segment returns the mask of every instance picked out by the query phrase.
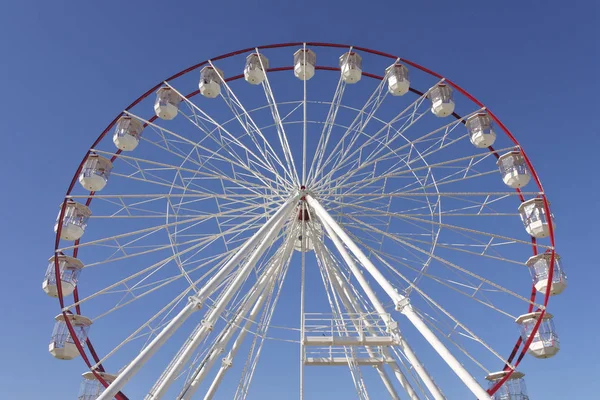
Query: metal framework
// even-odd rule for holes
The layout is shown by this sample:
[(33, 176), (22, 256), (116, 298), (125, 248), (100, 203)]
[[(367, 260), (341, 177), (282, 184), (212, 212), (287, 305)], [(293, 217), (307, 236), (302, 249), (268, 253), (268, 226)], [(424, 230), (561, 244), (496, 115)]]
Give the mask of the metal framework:
[[(539, 178), (524, 150), (495, 114), (454, 82), (409, 60), (365, 48), (327, 43), (286, 43), (245, 49), (207, 60), (170, 77), (144, 93), (109, 124), (86, 153), (69, 186), (58, 217), (55, 252), (85, 259), (80, 281), (71, 296), (63, 296), (62, 284), (57, 285), (58, 298), (70, 336), (76, 336), (67, 313), (81, 314), (83, 307), (93, 310), (90, 339), (74, 343), (87, 366), (106, 389), (97, 399), (126, 399), (125, 387), (151, 359), (162, 371), (143, 393), (145, 399), (214, 397), (223, 382), (227, 382), (234, 398), (245, 399), (256, 374), (278, 366), (260, 359), (264, 344), (277, 343), (290, 359), (299, 360), (299, 398), (309, 397), (310, 376), (305, 369), (313, 366), (348, 367), (357, 398), (446, 399), (434, 376), (452, 370), (464, 388), (447, 396), (470, 394), (487, 400), (507, 381), (525, 356), (547, 309), (556, 256), (552, 222), (546, 239), (531, 238), (519, 222), (518, 205), (533, 196), (542, 199), (545, 216), (552, 215)], [(315, 65), (315, 77), (299, 76), (294, 66), (271, 66), (294, 49), (303, 49), (305, 66), (308, 48), (325, 58), (348, 51), (363, 54), (363, 63), (380, 74), (361, 71), (369, 80), (347, 83), (338, 66)], [(533, 180), (528, 187), (512, 190), (503, 184), (495, 162), (499, 155), (518, 149)], [(105, 189), (88, 192), (75, 185), (88, 156), (94, 152), (115, 164)], [(87, 205), (92, 211), (84, 237), (71, 243), (60, 238), (69, 199)], [(115, 149), (109, 134), (123, 115), (142, 122), (144, 129), (139, 146), (131, 152)], [(470, 143), (465, 121), (483, 110), (500, 130), (493, 147), (477, 148)], [(164, 85), (181, 98), (176, 120), (147, 117), (153, 101), (151, 94)], [(522, 265), (532, 254), (551, 253), (546, 292), (538, 295)], [(432, 115), (428, 92), (442, 82), (454, 89), (457, 111), (446, 119)], [(411, 94), (401, 97), (390, 95), (384, 70), (391, 64), (404, 63), (411, 72)], [(192, 76), (204, 66), (212, 67), (219, 79), (219, 98), (205, 98), (189, 88)], [(234, 67), (241, 71), (245, 55), (256, 52), (264, 77), (259, 88), (240, 81), (244, 74), (228, 75)], [(530, 336), (521, 339), (513, 322), (520, 313), (542, 312)], [(499, 368), (507, 373), (486, 391), (483, 378)], [(99, 328), (106, 354), (97, 354), (90, 340)], [(108, 363), (117, 377), (109, 383), (102, 377)], [(55, 256), (54, 278), (61, 283), (60, 263)], [(513, 347), (502, 339), (514, 333), (518, 339)], [(365, 366), (373, 366), (378, 380), (366, 373)], [(267, 69), (262, 56), (273, 59)], [(239, 350), (248, 351), (245, 362)]]

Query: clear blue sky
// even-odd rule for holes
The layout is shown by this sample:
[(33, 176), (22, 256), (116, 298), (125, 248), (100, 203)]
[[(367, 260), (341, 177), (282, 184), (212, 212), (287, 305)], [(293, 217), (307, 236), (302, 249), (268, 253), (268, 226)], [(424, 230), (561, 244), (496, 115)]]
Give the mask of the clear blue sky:
[(0, 398), (59, 399), (75, 398), (83, 361), (59, 362), (48, 355), (47, 346), (58, 304), (41, 291), (41, 281), (54, 241), (52, 227), (58, 206), (79, 161), (95, 137), (121, 109), (160, 80), (199, 61), (237, 49), (278, 42), (311, 41), (347, 43), (401, 55), (441, 73), (465, 87), (496, 112), (514, 132), (536, 166), (557, 218), (557, 246), (568, 272), (570, 288), (551, 302), (551, 311), (558, 317), (562, 350), (555, 358), (541, 361), (529, 358), (523, 363), (532, 399), (591, 398), (592, 386), (600, 372), (596, 337), (600, 318), (595, 302), (600, 273), (596, 251), (599, 197), (597, 147), (600, 143), (597, 118), (599, 109), (598, 58), (600, 10), (594, 1), (425, 1), (276, 1), (234, 2), (225, 0), (216, 2), (105, 1), (101, 2), (29, 1), (4, 2), (0, 17), (0, 75), (3, 79), (0, 109), (4, 111), (0, 130), (5, 143), (1, 201), (4, 251), (0, 347), (4, 366), (0, 378)]

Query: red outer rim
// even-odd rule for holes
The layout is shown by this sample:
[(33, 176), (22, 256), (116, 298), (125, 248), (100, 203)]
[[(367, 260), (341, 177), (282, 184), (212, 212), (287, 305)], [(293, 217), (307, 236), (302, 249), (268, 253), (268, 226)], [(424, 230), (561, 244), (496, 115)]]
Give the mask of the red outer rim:
[[(506, 364), (503, 369), (509, 372), (488, 391), (490, 395), (494, 394), (505, 381), (510, 377), (525, 355), (540, 325), (548, 304), (553, 276), (555, 259), (555, 239), (549, 203), (538, 175), (524, 150), (511, 132), (489, 108), (457, 84), (437, 73), (409, 60), (390, 54), (363, 47), (340, 44), (317, 42), (306, 42), (306, 46), (317, 47), (346, 48), (387, 58), (400, 61), (432, 76), (444, 81), (478, 106), (485, 109), (488, 114), (520, 151), (531, 174), (539, 190), (539, 196), (543, 199), (544, 209), (548, 223), (551, 248), (551, 256), (546, 291), (544, 295), (543, 308), (530, 336), (525, 341), (519, 337), (507, 361), (511, 363), (523, 344), (513, 370)], [(97, 146), (124, 113), (120, 112), (110, 123), (94, 142), (80, 163), (74, 175), (65, 195), (59, 216), (59, 223), (55, 238), (55, 253), (58, 252), (66, 202), (73, 189), (84, 164), (91, 150)], [(262, 50), (268, 49), (304, 46), (305, 42), (289, 42), (248, 48), (224, 54), (209, 60), (216, 61), (249, 52), (255, 52), (257, 48)], [(75, 340), (75, 344), (87, 366), (102, 385), (107, 387), (108, 383), (92, 369), (92, 365), (84, 349), (79, 342)], [(61, 309), (64, 309), (64, 300), (62, 292), (59, 265), (55, 257), (55, 276), (57, 284), (58, 296)], [(168, 82), (197, 69), (208, 63), (208, 59), (172, 75), (163, 82)], [(124, 110), (128, 111), (162, 86), (161, 81), (139, 97)], [(89, 338), (86, 342), (95, 363), (99, 364), (99, 358), (96, 353)], [(292, 67), (285, 67), (269, 68), (268, 72), (286, 71), (294, 69)], [(316, 66), (315, 70), (339, 71), (338, 67)], [(72, 337), (76, 337), (73, 327), (68, 318), (64, 320)], [(363, 71), (362, 75), (375, 79), (382, 80), (383, 76), (368, 73)], [(533, 255), (538, 253), (536, 238), (531, 236)], [(224, 79), (227, 82), (242, 78), (243, 74)], [(533, 286), (530, 299), (534, 301), (538, 292)], [(115, 397), (119, 400), (128, 400), (124, 394), (120, 393)], [(86, 205), (90, 204), (94, 196), (94, 192), (90, 192)], [(198, 94), (197, 90), (185, 97), (190, 98)], [(115, 160), (122, 151), (118, 150), (111, 160)], [(77, 286), (73, 294), (76, 302), (78, 297)], [(104, 371), (103, 365), (98, 365), (97, 370)], [(517, 188), (521, 202), (525, 200)], [(421, 95), (422, 93), (411, 88), (412, 92)], [(76, 313), (80, 314), (80, 307), (76, 305)], [(454, 118), (460, 119), (460, 115), (453, 113)], [(528, 312), (532, 311), (533, 305), (530, 303)], [(154, 116), (148, 120), (153, 121), (158, 117)], [(73, 253), (76, 258), (78, 248)], [(62, 311), (65, 316), (67, 311)], [(76, 240), (75, 245), (80, 242)]]

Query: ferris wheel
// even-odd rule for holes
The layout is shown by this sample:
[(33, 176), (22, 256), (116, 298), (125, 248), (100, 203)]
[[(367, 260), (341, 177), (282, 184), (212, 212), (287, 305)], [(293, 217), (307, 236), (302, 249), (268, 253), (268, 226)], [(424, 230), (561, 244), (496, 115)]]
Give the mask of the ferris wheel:
[(442, 399), (449, 398), (528, 399), (519, 365), (526, 355), (546, 359), (559, 352), (559, 339), (547, 306), (550, 296), (560, 294), (568, 283), (553, 241), (555, 225), (541, 182), (524, 150), (495, 114), (454, 82), (407, 59), (365, 48), (325, 43), (285, 43), (245, 49), (203, 61), (157, 84), (119, 113), (85, 153), (62, 201), (55, 226), (55, 254), (50, 258), (42, 289), (61, 303), (48, 350), (56, 358), (68, 360), (81, 356), (87, 366), (78, 399), (247, 398), (255, 381), (294, 379), (286, 397), (319, 398), (310, 387), (325, 375), (332, 386), (346, 387), (359, 399), (379, 398)]

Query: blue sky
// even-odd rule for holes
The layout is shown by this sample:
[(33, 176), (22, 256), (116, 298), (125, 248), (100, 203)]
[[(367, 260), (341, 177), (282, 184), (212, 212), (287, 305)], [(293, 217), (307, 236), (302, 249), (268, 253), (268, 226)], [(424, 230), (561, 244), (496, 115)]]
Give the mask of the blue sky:
[(423, 2), (308, 1), (296, 3), (279, 1), (239, 2), (141, 2), (7, 2), (0, 16), (0, 74), (4, 77), (0, 105), (4, 111), (1, 131), (6, 144), (1, 177), (5, 195), (0, 198), (4, 224), (4, 277), (1, 345), (5, 368), (0, 376), (0, 392), (6, 397), (29, 399), (55, 399), (74, 398), (84, 366), (81, 360), (60, 363), (47, 354), (47, 345), (58, 304), (41, 292), (41, 280), (55, 239), (52, 230), (57, 207), (82, 156), (109, 121), (129, 103), (160, 80), (199, 61), (237, 49), (278, 42), (311, 41), (346, 43), (395, 53), (440, 72), (467, 89), (491, 108), (515, 134), (536, 166), (557, 219), (557, 248), (567, 269), (570, 286), (562, 296), (551, 300), (551, 311), (557, 318), (562, 349), (557, 357), (547, 360), (526, 359), (523, 364), (531, 397), (549, 399), (588, 398), (599, 371), (595, 350), (598, 312), (593, 304), (596, 283), (600, 278), (596, 256), (598, 213), (597, 146), (598, 80), (598, 6), (591, 1)]

